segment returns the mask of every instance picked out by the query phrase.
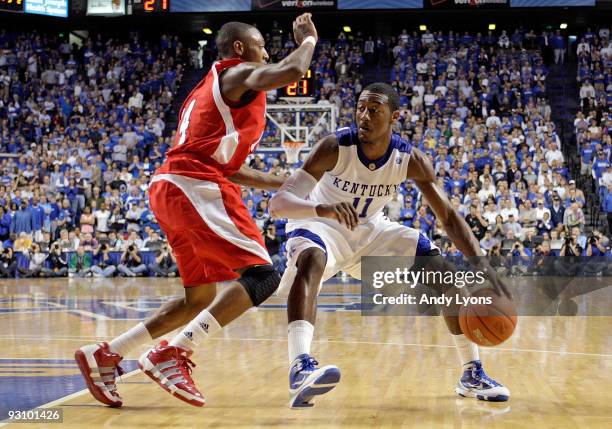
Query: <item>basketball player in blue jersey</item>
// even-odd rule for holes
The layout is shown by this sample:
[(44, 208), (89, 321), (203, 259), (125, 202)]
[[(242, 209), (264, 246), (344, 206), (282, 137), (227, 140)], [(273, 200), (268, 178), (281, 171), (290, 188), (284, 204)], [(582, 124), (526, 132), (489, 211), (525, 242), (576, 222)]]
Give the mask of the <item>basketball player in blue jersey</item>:
[[(288, 333), (290, 372), (290, 408), (313, 407), (313, 397), (331, 391), (340, 380), (340, 370), (332, 365), (320, 367), (310, 353), (316, 315), (316, 301), (322, 282), (343, 270), (355, 278), (360, 279), (360, 260), (362, 256), (432, 256), (440, 254), (439, 249), (418, 231), (387, 219), (383, 214), (383, 208), (404, 181), (412, 178), (458, 249), (467, 257), (483, 256), (479, 244), (464, 219), (454, 210), (445, 193), (436, 183), (436, 176), (432, 165), (422, 152), (391, 131), (399, 116), (399, 95), (389, 84), (374, 83), (364, 89), (358, 99), (356, 116), (357, 129), (342, 128), (318, 142), (301, 168), (292, 174), (270, 202), (271, 216), (288, 218), (287, 237), (288, 263), (279, 288), (280, 293), (288, 294)], [(508, 389), (487, 376), (482, 367), (477, 346), (463, 335), (456, 317), (445, 316), (446, 323), (457, 347), (464, 373), (455, 389), (458, 395), (490, 401), (508, 401), (510, 393)], [(493, 284), (498, 294), (510, 294), (498, 280)]]

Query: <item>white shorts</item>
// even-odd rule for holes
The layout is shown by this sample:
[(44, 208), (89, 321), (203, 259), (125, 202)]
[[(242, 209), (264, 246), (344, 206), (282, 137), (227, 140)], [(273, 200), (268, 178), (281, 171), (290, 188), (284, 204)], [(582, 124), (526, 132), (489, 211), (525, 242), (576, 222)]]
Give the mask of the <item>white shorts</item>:
[(291, 221), (286, 225), (287, 239), (286, 245), (287, 253), (287, 266), (282, 278), (278, 291), (279, 296), (288, 296), (297, 272), (297, 261), (300, 253), (309, 248), (316, 247), (321, 249), (327, 254), (327, 260), (321, 283), (342, 271), (346, 272), (355, 279), (361, 280), (361, 256), (422, 256), (437, 248), (431, 241), (418, 230), (404, 226), (396, 222), (391, 221), (381, 213), (378, 217), (359, 225), (355, 230), (351, 231), (334, 220), (326, 219)]

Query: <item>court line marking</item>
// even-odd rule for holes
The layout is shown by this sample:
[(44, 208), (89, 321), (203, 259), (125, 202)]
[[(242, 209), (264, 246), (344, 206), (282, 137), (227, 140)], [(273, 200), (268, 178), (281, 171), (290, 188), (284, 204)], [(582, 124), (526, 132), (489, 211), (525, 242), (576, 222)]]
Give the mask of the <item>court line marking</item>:
[(40, 307), (35, 310), (15, 311), (0, 311), (0, 316), (5, 315), (15, 315), (32, 314), (53, 313), (63, 313), (68, 311), (66, 309), (58, 308)]
[[(455, 345), (431, 344), (391, 342), (357, 341), (335, 340), (313, 340), (313, 343), (326, 343), (343, 344), (391, 346), (414, 347), (443, 348), (455, 348)], [(56, 341), (97, 341), (105, 339), (112, 339), (112, 336), (88, 337), (83, 336), (61, 337), (49, 337), (29, 336), (11, 337), (13, 336), (0, 335), (0, 340), (5, 339), (19, 340)], [(565, 355), (588, 356), (612, 358), (612, 354), (597, 353), (574, 352), (554, 350), (526, 349), (508, 348), (493, 347), (495, 348), (485, 348), (494, 351), (524, 352), (539, 353), (549, 353), (561, 355)], [(277, 338), (208, 338), (207, 341), (258, 341), (287, 342), (287, 339)], [(154, 346), (154, 344), (144, 344), (147, 345)], [(11, 358), (1, 358), (5, 360)]]
[(63, 304), (56, 303), (51, 301), (45, 301), (44, 303), (48, 305), (49, 306), (57, 308), (61, 308), (66, 309), (66, 306)]
[[(84, 395), (85, 393), (89, 393), (89, 390), (86, 388), (82, 390), (44, 404), (37, 407), (38, 408), (51, 408), (62, 403), (80, 396)], [(121, 377), (121, 381), (135, 375), (142, 371), (139, 369), (137, 369), (124, 374)], [(12, 422), (4, 420), (5, 421), (0, 421), (0, 428), (9, 424), (17, 424), (16, 422)]]
[(84, 316), (89, 317), (90, 317), (97, 320), (95, 321), (104, 321), (113, 320), (109, 317), (104, 315), (102, 315), (85, 310), (79, 309), (66, 309), (67, 312), (72, 314), (77, 313)]

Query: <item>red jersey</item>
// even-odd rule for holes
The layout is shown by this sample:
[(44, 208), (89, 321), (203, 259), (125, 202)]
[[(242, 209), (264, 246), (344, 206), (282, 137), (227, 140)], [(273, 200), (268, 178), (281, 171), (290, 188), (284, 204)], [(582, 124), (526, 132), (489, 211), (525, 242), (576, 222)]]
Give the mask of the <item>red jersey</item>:
[(175, 174), (203, 180), (210, 180), (211, 175), (231, 176), (238, 171), (249, 154), (255, 150), (265, 129), (266, 92), (257, 92), (254, 98), (245, 105), (238, 106), (223, 97), (220, 88), (220, 76), (223, 71), (242, 62), (240, 59), (229, 59), (215, 62), (207, 75), (192, 91), (183, 104), (179, 118), (179, 125), (173, 147), (167, 154), (167, 159), (157, 174)]

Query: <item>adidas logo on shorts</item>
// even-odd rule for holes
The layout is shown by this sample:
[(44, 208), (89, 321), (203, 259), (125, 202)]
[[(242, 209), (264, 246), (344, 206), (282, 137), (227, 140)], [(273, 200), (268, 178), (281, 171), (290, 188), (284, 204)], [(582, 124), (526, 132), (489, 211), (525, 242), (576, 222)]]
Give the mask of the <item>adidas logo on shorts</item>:
[(210, 326), (206, 323), (202, 322), (200, 322), (199, 326), (207, 333), (208, 333), (209, 327)]
[(193, 341), (193, 333), (190, 331), (186, 332), (184, 334), (189, 340)]

